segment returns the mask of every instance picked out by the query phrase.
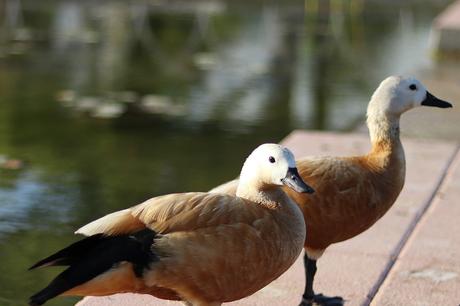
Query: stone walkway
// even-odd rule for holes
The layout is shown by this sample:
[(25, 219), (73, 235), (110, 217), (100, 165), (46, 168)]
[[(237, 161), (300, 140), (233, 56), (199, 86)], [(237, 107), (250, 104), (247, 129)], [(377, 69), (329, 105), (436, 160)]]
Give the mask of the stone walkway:
[[(339, 295), (344, 297), (347, 305), (459, 305), (460, 301), (460, 206), (460, 159), (459, 146), (456, 141), (439, 141), (403, 138), (407, 162), (406, 184), (396, 203), (388, 213), (369, 230), (353, 239), (331, 246), (319, 261), (316, 282), (316, 291), (330, 295)], [(283, 141), (297, 156), (314, 155), (348, 155), (365, 153), (370, 148), (367, 134), (346, 134), (294, 131)], [(300, 257), (293, 267), (275, 282), (248, 298), (226, 305), (298, 305), (303, 289), (304, 282), (302, 261)], [(132, 305), (181, 305), (180, 303), (164, 301), (147, 296), (127, 294), (121, 294), (109, 297), (85, 298), (77, 306)], [(435, 124), (445, 124), (441, 120)]]

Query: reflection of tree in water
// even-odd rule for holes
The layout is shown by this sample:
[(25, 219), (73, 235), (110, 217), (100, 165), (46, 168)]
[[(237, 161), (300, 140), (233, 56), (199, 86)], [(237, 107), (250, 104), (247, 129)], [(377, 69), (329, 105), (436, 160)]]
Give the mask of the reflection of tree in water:
[[(147, 9), (132, 10), (141, 13), (134, 18), (129, 14), (109, 14), (110, 10), (105, 10), (107, 17), (105, 23), (114, 25), (101, 27), (102, 31), (115, 31), (102, 36), (107, 37), (97, 49), (96, 57), (103, 61), (94, 67), (101, 72), (91, 74), (92, 63), (75, 55), (75, 70), (86, 72), (90, 77), (81, 77), (79, 73), (70, 76), (76, 85), (82, 82), (87, 86), (79, 86), (82, 92), (96, 91), (96, 94), (120, 88), (126, 88), (141, 93), (153, 93), (157, 95), (169, 97), (169, 101), (188, 104), (188, 119), (200, 121), (213, 120), (226, 115), (219, 110), (251, 95), (248, 91), (254, 92), (269, 72), (268, 67), (278, 44), (276, 36), (263, 30), (264, 26), (269, 26), (274, 33), (280, 32), (278, 21), (278, 13), (275, 9), (268, 7), (262, 13), (242, 18), (231, 12), (218, 16), (195, 12), (178, 16)], [(245, 113), (245, 118), (251, 121), (257, 116), (253, 111), (260, 111), (262, 106), (252, 108), (253, 112)], [(127, 11), (121, 7), (112, 10)], [(259, 105), (262, 101), (251, 101)], [(110, 37), (124, 37), (117, 40)], [(90, 63), (86, 67), (81, 63)], [(112, 56), (115, 49), (117, 56)]]
[[(327, 101), (328, 99), (328, 84), (330, 80), (328, 78), (329, 73), (328, 72), (330, 68), (328, 65), (333, 64), (333, 61), (330, 61), (332, 51), (330, 47), (331, 45), (331, 37), (327, 35), (326, 30), (330, 20), (330, 14), (319, 14), (316, 16), (317, 20), (314, 25), (316, 29), (313, 33), (312, 38), (315, 49), (312, 53), (312, 71), (311, 76), (313, 85), (316, 89), (313, 95), (314, 107), (315, 111), (312, 113), (316, 114), (313, 118), (314, 122), (314, 126), (320, 129), (324, 129), (325, 127)], [(328, 2), (319, 2), (323, 4)], [(322, 8), (320, 8), (321, 13)]]
[[(296, 60), (285, 56), (290, 54), (281, 50), (288, 47), (283, 37), (288, 22), (292, 22), (287, 16), (293, 12), (299, 16), (303, 16), (301, 3), (284, 5), (264, 5), (261, 11), (258, 4), (245, 8), (227, 3), (212, 1), (185, 5), (164, 4), (156, 5), (113, 3), (101, 5), (86, 3), (65, 2), (59, 3), (54, 8), (49, 39), (53, 48), (53, 63), (60, 66), (68, 83), (65, 97), (76, 98), (71, 104), (67, 100), (65, 105), (74, 105), (76, 109), (96, 109), (93, 113), (119, 116), (127, 110), (151, 111), (153, 107), (144, 107), (142, 96), (149, 94), (147, 106), (154, 105), (154, 112), (181, 105), (173, 114), (183, 113), (187, 120), (198, 122), (222, 120), (224, 125), (239, 122), (252, 126), (265, 116), (265, 101), (272, 98), (272, 84), (284, 83), (286, 75), (271, 69), (282, 63), (289, 64)], [(122, 90), (136, 93), (141, 107), (126, 107), (112, 92)], [(288, 31), (302, 31), (302, 18), (295, 18), (298, 25)], [(279, 95), (285, 90), (276, 93), (278, 102), (282, 99)]]
[[(380, 19), (366, 21), (365, 18), (373, 18), (372, 5), (358, 1), (307, 1), (304, 22), (303, 3), (243, 8), (226, 2), (208, 2), (172, 3), (160, 2), (156, 4), (111, 2), (103, 4), (91, 3), (61, 2), (47, 11), (54, 10), (49, 30), (55, 65), (60, 66), (67, 80), (67, 86), (76, 100), (66, 104), (88, 111), (98, 117), (116, 117), (134, 110), (128, 118), (131, 122), (140, 113), (164, 116), (176, 124), (185, 120), (195, 122), (218, 121), (225, 125), (237, 124), (245, 130), (271, 117), (270, 111), (274, 109), (280, 114), (291, 112), (291, 118), (305, 127), (324, 128), (347, 128), (355, 123), (354, 117), (361, 114), (370, 92), (384, 74), (378, 72), (374, 58), (381, 52), (377, 42), (390, 35), (399, 24)], [(32, 13), (26, 12), (13, 19), (23, 29)], [(128, 106), (122, 97), (126, 93), (132, 97), (129, 102), (136, 102)], [(309, 87), (308, 91), (291, 89), (297, 84)], [(286, 83), (287, 79), (291, 83), (282, 90), (275, 87)], [(282, 65), (291, 75), (279, 71)], [(392, 11), (379, 14), (398, 14), (396, 9)], [(308, 44), (307, 50), (300, 48), (300, 44)], [(339, 118), (331, 117), (329, 113), (340, 114)], [(298, 73), (299, 68), (311, 71)], [(293, 101), (298, 101), (287, 108), (283, 108)], [(308, 67), (295, 67), (299, 63)]]

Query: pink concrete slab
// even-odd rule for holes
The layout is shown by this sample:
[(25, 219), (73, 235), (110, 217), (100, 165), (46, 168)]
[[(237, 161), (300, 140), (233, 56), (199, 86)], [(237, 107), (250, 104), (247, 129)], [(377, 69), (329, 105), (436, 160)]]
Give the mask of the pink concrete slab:
[(440, 29), (455, 29), (460, 30), (460, 0), (457, 0), (451, 4), (435, 19), (434, 23), (434, 27)]
[[(317, 291), (330, 295), (341, 295), (347, 300), (347, 305), (360, 305), (369, 303), (368, 295), (373, 296), (385, 277), (406, 237), (417, 219), (429, 204), (456, 148), (454, 143), (419, 140), (403, 139), (407, 162), (406, 186), (391, 210), (368, 231), (348, 241), (331, 246), (318, 262), (318, 271), (315, 285)], [(290, 148), (296, 156), (315, 155), (352, 155), (366, 153), (370, 146), (367, 135), (295, 131), (282, 142)], [(300, 259), (280, 278), (252, 296), (227, 305), (297, 305), (302, 294), (304, 282), (302, 259)], [(108, 297), (86, 298), (77, 305), (81, 306), (112, 305), (161, 305), (178, 304), (140, 295), (125, 294)]]
[(447, 53), (452, 53), (456, 54), (460, 49), (460, 0), (457, 0), (446, 8), (438, 17), (434, 20), (432, 28), (433, 29), (431, 39), (434, 48), (442, 52)]
[(415, 229), (413, 235), (404, 248), (394, 267), (375, 298), (375, 305), (459, 305), (460, 301), (460, 224), (459, 220), (460, 212), (460, 153), (459, 153), (432, 205)]

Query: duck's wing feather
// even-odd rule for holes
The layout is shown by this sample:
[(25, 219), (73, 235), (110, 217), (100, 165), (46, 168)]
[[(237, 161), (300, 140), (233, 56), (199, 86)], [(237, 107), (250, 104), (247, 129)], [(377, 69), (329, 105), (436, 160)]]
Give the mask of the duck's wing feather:
[(355, 187), (358, 180), (365, 177), (364, 175), (365, 169), (360, 158), (340, 157), (311, 157), (298, 160), (297, 163), (298, 170), (304, 180), (309, 180), (309, 183), (316, 183), (316, 185), (325, 186), (335, 186), (340, 191)]
[[(394, 186), (399, 184), (399, 177), (394, 177), (387, 175), (385, 168), (383, 164), (376, 163), (364, 156), (357, 156), (355, 157), (314, 157), (304, 158), (297, 161), (298, 169), (300, 174), (305, 181), (312, 185), (317, 192), (317, 196), (334, 198), (332, 197), (337, 197), (337, 204), (346, 199), (362, 199), (361, 202), (365, 200), (378, 203), (380, 199), (379, 194), (388, 189), (388, 193)], [(373, 203), (366, 203), (372, 206)], [(378, 188), (375, 187), (378, 183)]]
[(201, 193), (182, 193), (180, 194), (173, 194), (152, 198), (134, 207), (113, 213), (96, 220), (88, 224), (76, 231), (77, 234), (82, 234), (88, 236), (102, 233), (108, 235), (124, 234), (136, 231), (146, 227), (151, 229), (158, 233), (164, 234), (175, 231), (189, 231), (199, 228), (210, 227), (223, 224), (231, 224), (241, 222), (251, 223), (259, 218), (263, 218), (268, 213), (258, 205), (247, 200), (233, 196), (221, 194)]
[(146, 227), (141, 221), (132, 214), (132, 208), (128, 208), (123, 210), (112, 213), (93, 221), (77, 230), (74, 234), (80, 234), (86, 236), (90, 236), (98, 234), (113, 235), (118, 235), (128, 233), (132, 233), (142, 229)]
[[(308, 203), (320, 201), (324, 209), (329, 206), (342, 205), (349, 203), (354, 203), (360, 199), (364, 201), (372, 201), (374, 189), (373, 183), (374, 177), (378, 175), (378, 169), (372, 169), (363, 163), (367, 162), (359, 157), (322, 157), (320, 158), (310, 157), (298, 160), (297, 163), (299, 173), (303, 179), (315, 189), (316, 193), (311, 197), (299, 196), (285, 189), (285, 191), (295, 198), (297, 203)], [(304, 201), (297, 201), (300, 197)]]

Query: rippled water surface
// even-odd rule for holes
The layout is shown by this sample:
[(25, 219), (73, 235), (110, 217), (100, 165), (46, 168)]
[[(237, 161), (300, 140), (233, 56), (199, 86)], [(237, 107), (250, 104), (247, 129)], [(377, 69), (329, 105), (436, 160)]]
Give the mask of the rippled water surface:
[[(80, 226), (108, 212), (130, 206), (153, 196), (172, 192), (206, 190), (237, 175), (245, 157), (255, 146), (263, 142), (278, 142), (293, 129), (350, 130), (362, 121), (369, 96), (380, 80), (389, 74), (418, 72), (429, 64), (428, 40), (431, 21), (442, 8), (443, 3), (426, 1), (347, 1), (323, 1), (286, 1), (280, 2), (244, 1), (129, 1), (5, 1), (0, 2), (0, 166), (0, 305), (23, 305), (29, 295), (46, 284), (59, 270), (25, 271), (34, 261), (75, 240), (72, 232)], [(76, 299), (60, 298), (48, 305), (71, 305)]]

